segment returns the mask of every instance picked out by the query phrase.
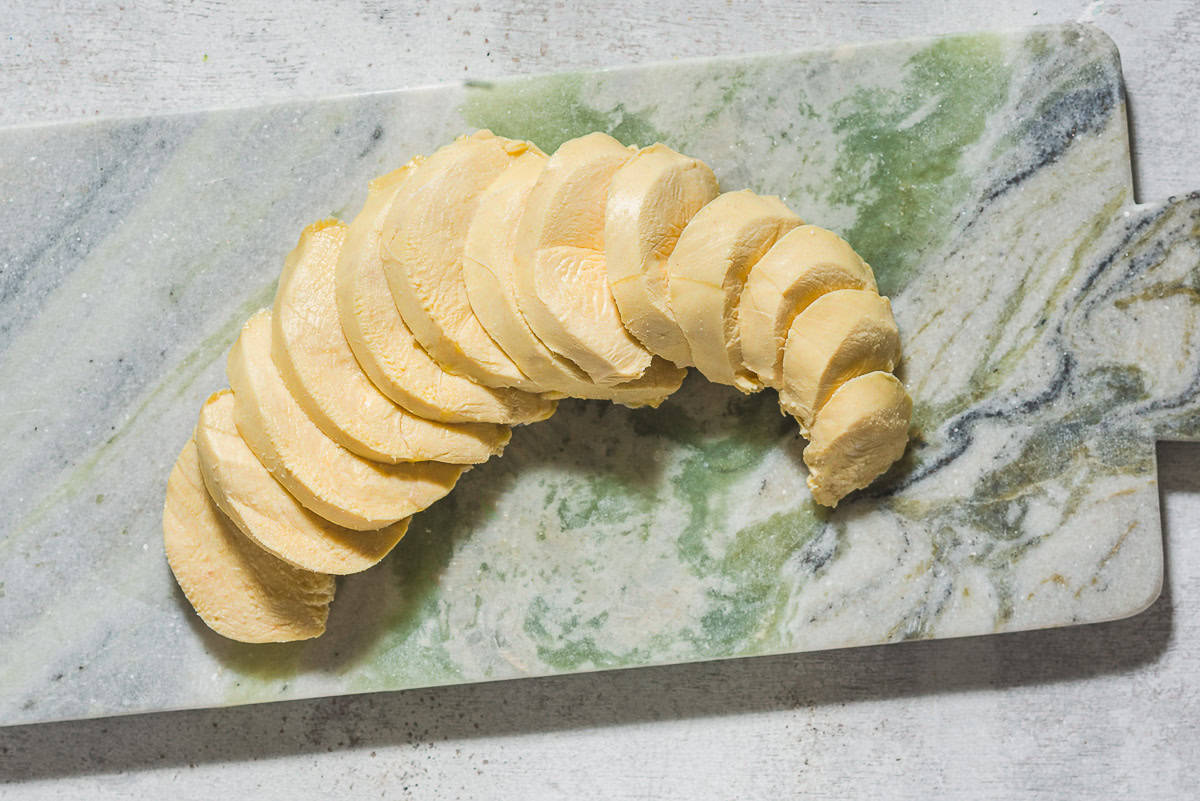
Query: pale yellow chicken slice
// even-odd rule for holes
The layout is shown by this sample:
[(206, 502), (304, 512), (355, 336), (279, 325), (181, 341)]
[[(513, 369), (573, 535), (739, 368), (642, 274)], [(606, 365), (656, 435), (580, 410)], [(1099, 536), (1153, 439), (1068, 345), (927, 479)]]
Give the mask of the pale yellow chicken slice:
[(228, 356), (227, 375), (235, 396), (235, 421), (240, 434), (259, 460), (301, 504), (333, 523), (356, 530), (372, 530), (386, 527), (421, 510), (447, 494), (467, 467), (437, 462), (406, 463), (391, 465), (368, 460), (349, 452), (325, 435), (310, 419), (288, 391), (270, 356), (271, 313), (264, 309), (250, 318)]
[(472, 311), (462, 274), (463, 244), (480, 195), (494, 179), (533, 145), (494, 136), (490, 131), (479, 131), (438, 150), (402, 184), (386, 219), (381, 243), (384, 271), (400, 314), (423, 348), (447, 370), (491, 387), (508, 387), (537, 392), (541, 390), (490, 337)]
[(733, 386), (743, 392), (754, 392), (763, 388), (757, 377), (746, 369), (743, 362), (738, 315), (739, 300), (748, 275), (754, 266), (779, 238), (804, 222), (775, 197), (763, 196), (744, 190), (722, 194), (699, 211), (685, 228), (668, 260), (669, 285), (672, 308), (679, 326), (688, 342), (694, 364), (710, 381)]
[(382, 394), (359, 366), (341, 329), (335, 295), (335, 269), (347, 226), (334, 220), (325, 220), (306, 227), (295, 249), (288, 256), (278, 284), (272, 315), (272, 357), (291, 395), (325, 434), (347, 450), (365, 458), (388, 463), (432, 461), (475, 465), (501, 453), (512, 435), (509, 426), (486, 423), (443, 423), (416, 416)]
[(650, 365), (653, 356), (625, 329), (608, 285), (604, 251), (604, 223), (607, 188), (612, 176), (634, 153), (606, 134), (595, 133), (563, 143), (547, 162), (529, 196), (517, 231), (514, 254), (516, 296), (521, 312), (531, 328), (545, 346), (576, 364), (597, 384), (611, 386), (639, 378)]
[(530, 328), (519, 308), (514, 283), (514, 253), (517, 228), (529, 195), (541, 174), (547, 158), (541, 151), (530, 150), (517, 158), (511, 167), (500, 174), (481, 195), (464, 244), (463, 274), (469, 300), (477, 318), (493, 339), (513, 360), (524, 374), (548, 392), (564, 396), (574, 395), (573, 389), (591, 382), (576, 365), (547, 348)]
[(613, 386), (602, 386), (595, 383), (575, 364), (546, 347), (529, 326), (516, 300), (514, 257), (516, 231), (528, 197), (542, 170), (547, 157), (531, 151), (518, 158), (513, 166), (497, 177), (481, 197), (465, 243), (463, 271), (470, 301), (477, 317), (493, 338), (531, 379), (557, 395), (589, 399), (606, 399), (631, 407), (656, 406), (681, 386), (685, 372), (656, 357), (641, 378)]
[(203, 482), (196, 443), (190, 438), (179, 456), (168, 478), (163, 514), (164, 544), (168, 563), (181, 589), (202, 620), (215, 632), (230, 639), (252, 643), (296, 641), (318, 637), (324, 630), (335, 588), (332, 576), (301, 570), (269, 554), (245, 537), (210, 498)]
[[(532, 263), (522, 270), (530, 276), (530, 286), (537, 286), (537, 312), (525, 317), (541, 321), (533, 328), (544, 341), (553, 342), (555, 350), (582, 368), (593, 382), (600, 386), (614, 386), (640, 377), (650, 365), (654, 356), (632, 339), (624, 327), (609, 290), (604, 253), (572, 246), (555, 246), (537, 249)], [(523, 301), (522, 311), (531, 307)]]
[(376, 531), (356, 531), (333, 524), (301, 505), (263, 466), (238, 433), (234, 420), (234, 400), (231, 391), (225, 390), (211, 396), (202, 408), (194, 436), (205, 486), (221, 511), (253, 542), (273, 555), (298, 568), (316, 572), (342, 575), (366, 570), (386, 556), (405, 534), (409, 524), (408, 518)]
[(690, 347), (677, 322), (670, 301), (667, 264), (682, 231), (696, 213), (719, 194), (718, 182), (711, 169), (700, 160), (682, 155), (661, 144), (654, 144), (640, 151), (616, 171), (609, 186), (605, 218), (604, 239), (609, 285), (624, 325), (648, 350), (681, 366), (692, 364)]
[(385, 276), (380, 251), (381, 231), (395, 198), (417, 161), (371, 181), (367, 202), (349, 226), (337, 264), (335, 282), (339, 319), (345, 336), (358, 363), (378, 389), (395, 403), (422, 417), (447, 423), (484, 422), (515, 425), (547, 419), (555, 410), (554, 401), (517, 390), (486, 387), (466, 377), (446, 372), (418, 343), (398, 312)]
[(850, 379), (837, 388), (820, 410), (811, 429), (810, 442), (803, 451), (803, 458), (810, 471), (807, 481), (815, 500), (822, 505), (833, 507), (848, 493), (866, 487), (902, 456), (907, 444), (912, 410), (912, 402), (902, 383), (888, 372), (874, 371)]
[(875, 371), (891, 372), (900, 360), (900, 340), (888, 299), (870, 290), (842, 289), (823, 294), (795, 318), (788, 332), (782, 366), (782, 380), (779, 394), (781, 407), (796, 418), (806, 437), (819, 411), (837, 387), (851, 378)]
[(739, 305), (738, 316), (744, 365), (767, 386), (778, 389), (782, 376), (782, 361), (788, 330), (796, 316), (821, 295), (837, 289), (865, 289), (877, 291), (872, 270), (845, 241), (831, 231), (812, 225), (801, 225), (781, 237), (750, 271)]

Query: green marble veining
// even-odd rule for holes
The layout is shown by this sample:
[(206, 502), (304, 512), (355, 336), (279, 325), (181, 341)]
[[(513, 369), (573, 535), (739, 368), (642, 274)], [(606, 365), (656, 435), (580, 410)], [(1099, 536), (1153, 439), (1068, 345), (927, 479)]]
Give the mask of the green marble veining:
[[(1134, 613), (1155, 598), (1163, 575), (1153, 440), (1200, 437), (1200, 196), (1133, 207), (1123, 92), (1114, 48), (1092, 28), (1069, 26), (778, 56), (673, 63), (633, 69), (529, 78), (227, 112), (0, 132), (0, 195), (8, 224), (0, 238), (0, 433), (10, 454), (0, 468), (0, 723), (238, 703), (986, 633), (1110, 619)], [(803, 441), (770, 392), (748, 397), (693, 376), (658, 410), (568, 400), (551, 420), (517, 430), (504, 456), (469, 471), (451, 495), (414, 519), (409, 534), (380, 567), (340, 580), (326, 635), (315, 641), (268, 647), (235, 644), (210, 633), (191, 612), (163, 562), (159, 517), (165, 476), (206, 395), (223, 386), (224, 351), (240, 320), (271, 297), (282, 259), (305, 223), (331, 213), (349, 218), (362, 203), (368, 179), (477, 126), (532, 140), (548, 152), (569, 137), (601, 129), (632, 145), (660, 140), (711, 163), (725, 187), (779, 194), (804, 217), (842, 232), (868, 258), (893, 301), (906, 352), (900, 371), (916, 400), (912, 446), (877, 484), (830, 511), (813, 505), (804, 484)], [(28, 192), (23, 165), (38, 164), (45, 191)]]
[(981, 36), (946, 40), (924, 49), (909, 59), (902, 86), (892, 89), (861, 87), (835, 106), (834, 132), (840, 137), (839, 157), (831, 184), (831, 201), (857, 208), (856, 223), (843, 234), (873, 267), (882, 293), (890, 295), (902, 290), (910, 273), (952, 232), (949, 224), (971, 188), (972, 175), (959, 167), (964, 151), (984, 137), (990, 116), (1008, 94), (1012, 71), (1005, 58), (1006, 42), (1000, 37)]
[(581, 100), (589, 79), (586, 74), (561, 74), (532, 80), (468, 85), (468, 94), (461, 108), (462, 117), (470, 128), (489, 128), (498, 135), (531, 141), (547, 153), (551, 153), (566, 140), (595, 131), (606, 131), (623, 143), (668, 141), (643, 115), (630, 112), (621, 102), (608, 109), (594, 108)]

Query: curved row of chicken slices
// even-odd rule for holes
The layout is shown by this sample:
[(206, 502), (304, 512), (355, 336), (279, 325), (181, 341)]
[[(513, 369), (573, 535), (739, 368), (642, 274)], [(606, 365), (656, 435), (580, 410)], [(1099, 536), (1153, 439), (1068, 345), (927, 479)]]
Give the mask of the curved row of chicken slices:
[(829, 506), (875, 479), (904, 452), (912, 402), (892, 372), (901, 355), (897, 327), (868, 265), (838, 235), (804, 222), (777, 198), (741, 191), (722, 193), (710, 167), (659, 144), (636, 150), (600, 132), (568, 141), (549, 157), (532, 145), (479, 131), (373, 181), (365, 207), (349, 225), (331, 219), (308, 226), (284, 265), (273, 306), (250, 317), (228, 357), (229, 389), (210, 396), (168, 482), (164, 514), (165, 546), (171, 569), (198, 614), (218, 634), (248, 642), (288, 641), (322, 634), (337, 575), (364, 570), (382, 559), (405, 534), (410, 517), (447, 494), (464, 471), (502, 452), (514, 426), (547, 419), (561, 397), (604, 399), (632, 407), (656, 406), (680, 387), (688, 367), (748, 394), (770, 386), (809, 442), (803, 453), (814, 500)]

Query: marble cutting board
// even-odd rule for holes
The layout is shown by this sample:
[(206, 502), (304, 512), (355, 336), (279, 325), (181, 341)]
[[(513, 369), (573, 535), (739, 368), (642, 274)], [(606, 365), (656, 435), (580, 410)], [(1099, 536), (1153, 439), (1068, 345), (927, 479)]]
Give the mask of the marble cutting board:
[[(1158, 597), (1163, 571), (1153, 442), (1200, 435), (1200, 196), (1134, 205), (1123, 93), (1116, 49), (1094, 28), (1066, 26), (784, 55), (693, 62), (376, 94), (268, 107), (0, 131), (0, 639), (0, 725), (991, 633), (1108, 620), (1137, 613)], [(913, 447), (883, 480), (830, 513), (811, 504), (799, 455), (804, 444), (770, 392), (748, 397), (693, 377), (661, 409), (632, 411), (600, 403), (566, 402), (553, 420), (518, 430), (504, 456), (468, 473), (451, 496), (420, 515), (390, 559), (367, 573), (340, 580), (326, 636), (308, 643), (253, 647), (225, 641), (200, 624), (173, 583), (161, 551), (160, 512), (166, 475), (207, 394), (225, 385), (223, 358), (244, 318), (271, 299), (282, 259), (306, 223), (330, 214), (349, 219), (363, 202), (368, 179), (478, 126), (553, 148), (564, 139), (598, 128), (630, 144), (660, 141), (710, 162), (725, 187), (779, 194), (805, 218), (842, 232), (868, 259), (893, 302), (907, 352), (901, 371), (915, 399)]]

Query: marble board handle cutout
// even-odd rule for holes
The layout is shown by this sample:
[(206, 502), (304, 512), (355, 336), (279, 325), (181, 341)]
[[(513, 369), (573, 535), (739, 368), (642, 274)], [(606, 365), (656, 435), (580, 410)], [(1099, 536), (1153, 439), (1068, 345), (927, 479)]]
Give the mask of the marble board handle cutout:
[(1125, 385), (1114, 392), (1114, 400), (1127, 405), (1126, 418), (1146, 424), (1157, 441), (1196, 441), (1200, 436), (1200, 310), (1200, 191), (1159, 204), (1150, 204), (1129, 208), (1113, 225), (1116, 241), (1110, 246), (1112, 262), (1126, 262), (1126, 270), (1100, 269), (1086, 287), (1087, 298), (1079, 303), (1072, 338), (1081, 344), (1089, 340), (1107, 356), (1106, 368), (1124, 376), (1117, 382)]
[[(394, 92), (266, 107), (0, 131), (0, 442), (0, 725), (252, 702), (987, 633), (1109, 620), (1138, 612), (1159, 595), (1163, 562), (1153, 441), (1199, 436), (1200, 196), (1133, 206), (1123, 90), (1115, 47), (1092, 27), (1063, 26), (782, 55), (690, 62)], [(453, 494), (420, 516), (384, 565), (340, 582), (326, 635), (314, 642), (267, 648), (226, 642), (199, 623), (173, 585), (161, 552), (159, 525), (164, 480), (205, 396), (224, 385), (223, 356), (248, 314), (270, 303), (281, 261), (306, 223), (326, 216), (353, 217), (373, 176), (479, 126), (547, 148), (594, 129), (640, 145), (656, 140), (710, 162), (724, 186), (780, 195), (805, 217), (842, 233), (871, 263), (894, 306), (906, 349), (902, 373), (916, 402), (914, 443), (903, 461), (877, 485), (828, 513), (811, 505), (799, 456), (803, 444), (769, 392), (749, 397), (693, 378), (658, 411), (571, 401), (552, 420), (517, 431), (505, 456), (467, 474)]]

